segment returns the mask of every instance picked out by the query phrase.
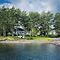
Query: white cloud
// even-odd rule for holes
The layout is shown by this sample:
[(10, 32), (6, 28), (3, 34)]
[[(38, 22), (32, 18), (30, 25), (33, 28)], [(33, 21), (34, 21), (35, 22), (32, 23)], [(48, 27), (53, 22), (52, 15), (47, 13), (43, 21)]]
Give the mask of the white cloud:
[(16, 7), (21, 9), (22, 10), (29, 11), (27, 12), (31, 11), (35, 11), (39, 12), (46, 11), (47, 12), (48, 11), (57, 12), (55, 11), (60, 11), (60, 7), (59, 9), (60, 5), (60, 0), (8, 0), (13, 4), (8, 5), (4, 4), (7, 6), (12, 7), (14, 5)]
[(17, 2), (16, 5), (17, 7), (23, 10), (28, 11), (36, 11), (38, 12), (47, 11), (45, 12), (49, 11), (53, 11), (53, 8), (50, 1), (44, 0), (46, 1), (42, 0), (19, 0), (18, 4)]

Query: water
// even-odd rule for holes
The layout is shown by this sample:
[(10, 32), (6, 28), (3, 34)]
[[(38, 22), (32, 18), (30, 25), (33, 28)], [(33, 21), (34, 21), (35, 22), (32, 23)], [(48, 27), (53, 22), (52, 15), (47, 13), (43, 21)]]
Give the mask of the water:
[(0, 60), (60, 60), (60, 46), (58, 46), (51, 44), (0, 44)]

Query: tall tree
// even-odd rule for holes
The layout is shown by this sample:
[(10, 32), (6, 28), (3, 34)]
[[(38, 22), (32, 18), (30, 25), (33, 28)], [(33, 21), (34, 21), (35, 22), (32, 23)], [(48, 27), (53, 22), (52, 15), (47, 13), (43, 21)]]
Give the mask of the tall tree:
[[(31, 33), (31, 35), (36, 35), (37, 35), (38, 28), (37, 30), (38, 26), (38, 25), (40, 18), (40, 14), (37, 12), (30, 12), (29, 15), (30, 20), (29, 21), (29, 25)], [(32, 33), (33, 33), (34, 34), (32, 34)], [(36, 34), (35, 34), (35, 33), (36, 33)]]
[(49, 31), (50, 31), (51, 21), (53, 18), (53, 14), (50, 12), (46, 12), (48, 13), (43, 12), (41, 15), (40, 26), (40, 35), (47, 36)]
[(0, 19), (1, 17), (0, 21), (1, 25), (0, 23), (1, 27), (2, 31), (3, 29), (3, 36), (6, 36), (6, 30), (7, 26), (6, 28), (7, 24), (7, 12), (8, 8), (7, 10), (4, 6), (1, 8), (0, 15)]
[(55, 19), (55, 29), (58, 35), (60, 35), (60, 13), (56, 13), (55, 16), (54, 21)]

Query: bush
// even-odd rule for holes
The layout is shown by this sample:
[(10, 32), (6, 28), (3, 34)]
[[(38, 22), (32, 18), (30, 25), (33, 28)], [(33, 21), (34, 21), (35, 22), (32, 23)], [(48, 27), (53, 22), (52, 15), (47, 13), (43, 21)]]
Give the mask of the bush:
[(8, 36), (12, 36), (12, 33), (8, 32), (10, 33), (7, 33)]
[(55, 38), (58, 36), (56, 35), (50, 35), (47, 37)]
[(33, 38), (32, 37), (28, 37), (25, 39), (29, 40), (33, 40)]

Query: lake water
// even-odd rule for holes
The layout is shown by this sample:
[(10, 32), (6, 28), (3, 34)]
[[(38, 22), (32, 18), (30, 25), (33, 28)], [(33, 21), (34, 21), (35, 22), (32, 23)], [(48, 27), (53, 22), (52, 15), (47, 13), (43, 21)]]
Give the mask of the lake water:
[(51, 44), (0, 44), (0, 60), (60, 60), (60, 46), (58, 46)]

